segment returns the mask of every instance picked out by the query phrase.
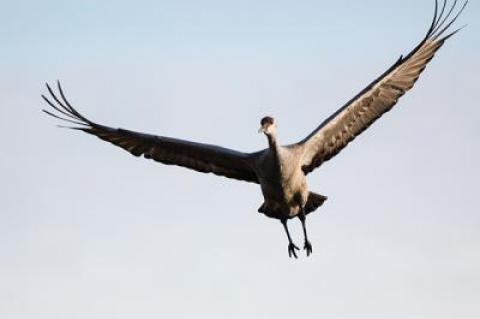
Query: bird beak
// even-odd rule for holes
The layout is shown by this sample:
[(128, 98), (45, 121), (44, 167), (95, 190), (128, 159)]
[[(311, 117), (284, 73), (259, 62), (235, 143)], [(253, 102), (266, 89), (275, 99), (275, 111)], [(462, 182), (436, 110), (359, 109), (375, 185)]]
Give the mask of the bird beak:
[(260, 127), (258, 131), (258, 133), (260, 133), (264, 132), (264, 128), (262, 127)]

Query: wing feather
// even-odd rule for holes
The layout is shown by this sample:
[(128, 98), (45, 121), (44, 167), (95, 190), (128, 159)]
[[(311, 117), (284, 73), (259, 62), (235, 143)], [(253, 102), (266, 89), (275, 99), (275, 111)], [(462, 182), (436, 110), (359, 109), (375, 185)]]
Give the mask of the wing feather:
[(47, 88), (54, 101), (42, 95), (43, 99), (56, 111), (58, 115), (47, 110), (43, 110), (46, 114), (78, 126), (69, 128), (83, 131), (122, 148), (136, 157), (140, 156), (170, 165), (177, 165), (205, 173), (211, 173), (230, 178), (251, 182), (259, 183), (254, 169), (255, 153), (244, 153), (213, 145), (192, 142), (178, 139), (147, 134), (118, 128), (114, 128), (95, 123), (89, 120), (82, 115), (69, 103), (64, 94), (59, 82), (58, 83), (59, 98), (47, 83)]
[(435, 13), (430, 27), (424, 39), (405, 57), (401, 56), (388, 70), (375, 80), (351, 100), (329, 117), (306, 138), (293, 146), (302, 148), (302, 168), (306, 175), (337, 154), (349, 143), (353, 140), (385, 113), (389, 111), (407, 91), (411, 89), (430, 60), (447, 39), (460, 30), (458, 29), (447, 35), (443, 35), (463, 11), (468, 1), (465, 2), (452, 19), (448, 21), (457, 4), (457, 0), (455, 0), (445, 16), (445, 8), (448, 0), (444, 0), (442, 8), (438, 15), (438, 2), (435, 0)]

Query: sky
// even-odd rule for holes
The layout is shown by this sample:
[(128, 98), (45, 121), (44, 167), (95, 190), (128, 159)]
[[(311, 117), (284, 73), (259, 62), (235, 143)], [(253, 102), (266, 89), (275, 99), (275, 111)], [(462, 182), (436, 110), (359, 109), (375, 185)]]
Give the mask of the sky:
[[(302, 250), (298, 260), (288, 258), (286, 237), (279, 222), (256, 213), (263, 200), (258, 186), (135, 158), (122, 150), (83, 133), (57, 128), (58, 121), (42, 114), (44, 83), (60, 80), (70, 101), (86, 116), (102, 124), (219, 145), (243, 151), (254, 151), (267, 147), (266, 138), (256, 132), (264, 114), (276, 117), (280, 141), (286, 144), (298, 141), (420, 41), (432, 18), (434, 1), (269, 1), (3, 1), (0, 16), (0, 141), (4, 148), (0, 161), (0, 317), (9, 319), (38, 318), (294, 318), (478, 318), (480, 314), (480, 216), (478, 208), (478, 184), (480, 177), (478, 61), (480, 8), (477, 1), (471, 1), (456, 26), (469, 25), (442, 47), (414, 88), (393, 109), (333, 159), (308, 176), (310, 190), (329, 196), (327, 203), (306, 219), (314, 254), (307, 258)], [(299, 221), (289, 222), (294, 241), (301, 246), (303, 240)]]

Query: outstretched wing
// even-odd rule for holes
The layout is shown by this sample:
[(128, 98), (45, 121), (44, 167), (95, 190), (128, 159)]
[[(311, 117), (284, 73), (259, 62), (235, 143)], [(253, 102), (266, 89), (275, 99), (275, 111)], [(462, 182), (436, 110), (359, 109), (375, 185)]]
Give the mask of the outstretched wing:
[(432, 23), (424, 39), (406, 56), (402, 57), (385, 72), (345, 105), (328, 118), (306, 138), (293, 146), (302, 148), (303, 157), (302, 162), (302, 170), (307, 174), (340, 152), (344, 147), (372, 124), (376, 120), (391, 109), (405, 92), (412, 88), (421, 73), (437, 51), (449, 37), (456, 33), (458, 29), (444, 36), (443, 35), (464, 9), (468, 1), (467, 0), (453, 18), (449, 19), (457, 4), (456, 0), (446, 14), (447, 0), (445, 0), (439, 14), (438, 1), (435, 1), (435, 11)]
[(80, 130), (93, 135), (122, 148), (135, 156), (142, 156), (165, 164), (181, 166), (205, 173), (211, 173), (235, 179), (258, 183), (257, 177), (253, 169), (254, 154), (244, 153), (213, 145), (197, 143), (173, 138), (151, 135), (118, 128), (109, 127), (92, 122), (79, 113), (67, 100), (59, 83), (58, 82), (59, 98), (47, 83), (47, 88), (55, 103), (43, 95), (43, 99), (52, 107), (53, 111), (42, 110), (49, 115), (76, 125), (73, 129)]

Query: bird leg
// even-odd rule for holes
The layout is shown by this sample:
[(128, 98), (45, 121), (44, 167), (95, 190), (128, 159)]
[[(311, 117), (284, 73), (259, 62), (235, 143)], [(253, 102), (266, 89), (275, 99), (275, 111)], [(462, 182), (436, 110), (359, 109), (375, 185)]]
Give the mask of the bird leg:
[(299, 249), (293, 242), (290, 235), (287, 225), (287, 220), (281, 220), (281, 222), (283, 225), (287, 235), (289, 242), (288, 249), (289, 257), (291, 257), (298, 258), (296, 253), (295, 250), (299, 250)]
[(306, 250), (307, 254), (307, 258), (312, 252), (312, 246), (309, 240), (308, 240), (305, 222), (306, 220), (305, 214), (303, 212), (299, 215), (299, 219), (301, 220), (304, 236), (304, 250)]

